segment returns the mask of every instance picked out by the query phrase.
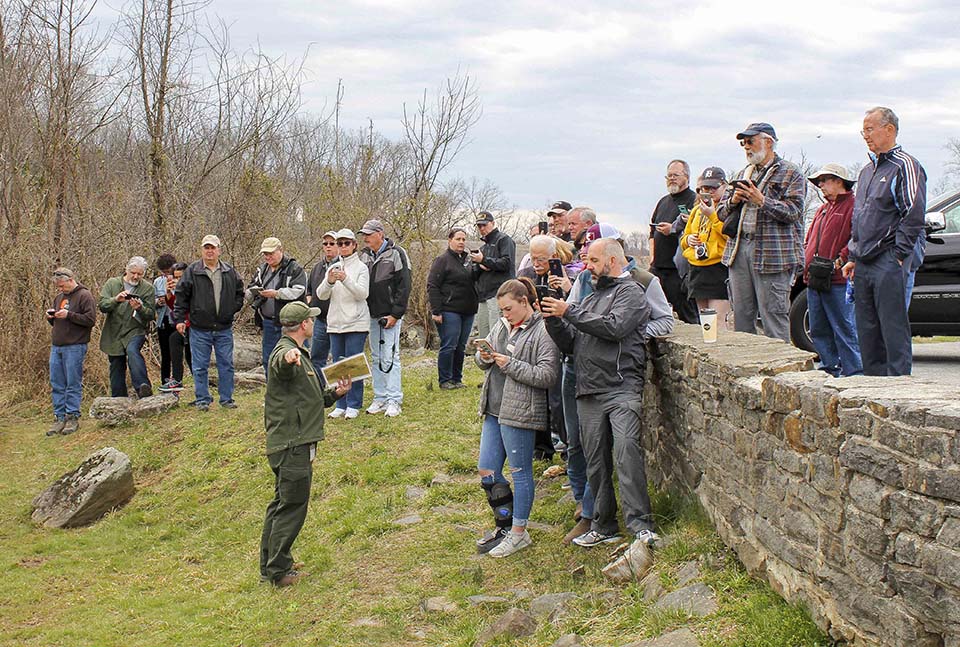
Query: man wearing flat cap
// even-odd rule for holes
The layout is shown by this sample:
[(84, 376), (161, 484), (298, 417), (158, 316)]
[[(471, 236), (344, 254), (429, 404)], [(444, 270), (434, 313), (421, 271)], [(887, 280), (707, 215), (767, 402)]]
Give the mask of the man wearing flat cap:
[(264, 261), (257, 269), (245, 293), (246, 298), (254, 307), (256, 324), (262, 328), (262, 361), (265, 371), (269, 371), (268, 362), (270, 354), (281, 335), (281, 326), (279, 320), (279, 311), (288, 303), (295, 301), (306, 301), (306, 287), (307, 281), (305, 271), (295, 259), (284, 252), (281, 241), (274, 237), (268, 237), (262, 242), (260, 251)]
[(498, 229), (493, 215), (488, 211), (479, 211), (475, 223), (484, 245), (476, 252), (471, 252), (469, 256), (473, 264), (474, 278), (480, 307), (476, 318), (479, 337), (485, 338), (500, 317), (500, 311), (496, 298), (496, 294), (503, 282), (516, 277), (516, 243), (511, 237)]
[[(846, 302), (846, 281), (840, 269), (849, 259), (848, 244), (854, 205), (853, 180), (844, 166), (835, 162), (825, 165), (807, 179), (821, 191), (825, 202), (818, 209), (807, 230), (804, 248), (804, 279), (807, 285), (807, 296), (810, 332), (811, 339), (819, 355), (821, 369), (835, 376), (852, 376), (862, 374), (863, 369), (856, 329), (854, 305)], [(816, 257), (831, 260), (833, 268), (828, 280), (810, 280), (811, 265)]]
[(729, 269), (730, 293), (734, 314), (736, 331), (757, 334), (756, 320), (759, 313), (765, 336), (789, 341), (789, 305), (790, 291), (796, 271), (802, 264), (803, 213), (807, 182), (797, 166), (776, 154), (777, 136), (773, 127), (767, 123), (759, 122), (751, 124), (736, 136), (744, 150), (748, 165), (733, 179), (719, 206), (718, 217), (725, 223), (724, 231), (730, 238), (725, 248), (722, 261)]
[(334, 389), (326, 389), (312, 363), (305, 343), (312, 337), (315, 317), (320, 314), (320, 308), (312, 308), (299, 300), (284, 306), (277, 315), (283, 332), (269, 357), (269, 369), (264, 407), (267, 458), (275, 477), (274, 498), (267, 507), (261, 541), (260, 560), (261, 580), (279, 587), (291, 586), (299, 581), (300, 573), (295, 570), (291, 549), (305, 521), (312, 482), (312, 464), (315, 457), (317, 443), (324, 438), (324, 408), (330, 406), (350, 389), (350, 379), (340, 379)]

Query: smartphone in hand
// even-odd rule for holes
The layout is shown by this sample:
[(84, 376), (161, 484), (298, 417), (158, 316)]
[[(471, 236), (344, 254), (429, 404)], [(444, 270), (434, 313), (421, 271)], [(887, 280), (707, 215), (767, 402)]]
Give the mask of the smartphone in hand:
[(492, 346), (488, 340), (484, 339), (478, 339), (474, 342), (477, 348), (489, 354), (493, 354), (495, 352)]

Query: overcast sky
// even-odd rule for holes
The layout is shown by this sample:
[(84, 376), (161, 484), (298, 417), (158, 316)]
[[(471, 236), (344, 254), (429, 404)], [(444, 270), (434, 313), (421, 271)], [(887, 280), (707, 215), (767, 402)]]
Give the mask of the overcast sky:
[(567, 2), (557, 1), (483, 2), (384, 0), (317, 2), (298, 0), (213, 0), (209, 9), (230, 23), (233, 46), (242, 49), (258, 41), (266, 52), (296, 58), (309, 49), (304, 97), (309, 110), (326, 113), (334, 102), (338, 78), (345, 86), (341, 124), (360, 129), (369, 117), (387, 137), (399, 137), (403, 102), (414, 104), (426, 87), (432, 90), (459, 69), (477, 80), (484, 111), (453, 171), (464, 178), (475, 176), (492, 180), (518, 209), (539, 209), (558, 199), (594, 207), (601, 216), (625, 230), (639, 229), (664, 191), (665, 163), (675, 156), (689, 160), (695, 175), (708, 164), (739, 169), (745, 162), (734, 135), (751, 121), (768, 121), (776, 127), (782, 155), (797, 160), (803, 152), (813, 163), (865, 161), (865, 148), (859, 133), (864, 109), (879, 104), (894, 108), (901, 120), (900, 143), (925, 166), (932, 186), (944, 175), (945, 140), (960, 136), (960, 5), (954, 0), (860, 2), (820, 1), (790, 3), (744, 0), (737, 2)]

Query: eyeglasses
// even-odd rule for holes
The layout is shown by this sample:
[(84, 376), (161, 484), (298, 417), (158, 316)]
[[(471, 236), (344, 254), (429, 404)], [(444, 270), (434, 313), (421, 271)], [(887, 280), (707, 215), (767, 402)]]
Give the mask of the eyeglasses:
[(671, 173), (671, 174), (666, 174), (665, 179), (669, 180), (674, 179), (680, 179), (686, 177), (684, 176), (686, 175), (682, 174)]
[(741, 138), (740, 143), (741, 147), (753, 146), (756, 140), (756, 137), (746, 137), (742, 139)]
[(335, 242), (324, 242), (323, 241), (322, 246), (326, 247), (328, 246), (333, 247), (337, 245), (337, 243)]
[(705, 187), (699, 187), (698, 192), (702, 194), (712, 194), (712, 193), (716, 187), (709, 187), (703, 186)]
[(862, 129), (864, 130), (859, 131), (862, 137), (869, 135), (875, 131), (884, 128), (891, 124), (884, 124), (878, 127), (869, 127)]
[(820, 186), (824, 184), (829, 180), (838, 179), (833, 176), (822, 176), (824, 177), (817, 178), (816, 181), (816, 186)]
[(336, 243), (337, 246), (342, 247), (347, 247), (352, 245), (355, 244), (355, 241), (349, 240), (338, 240)]

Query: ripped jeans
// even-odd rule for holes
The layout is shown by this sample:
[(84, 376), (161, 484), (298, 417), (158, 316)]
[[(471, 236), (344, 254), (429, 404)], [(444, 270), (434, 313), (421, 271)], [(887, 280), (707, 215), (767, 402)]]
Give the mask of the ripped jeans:
[(503, 467), (508, 458), (513, 482), (514, 495), (513, 512), (513, 526), (523, 527), (527, 525), (534, 497), (533, 458), (535, 439), (535, 430), (516, 428), (500, 423), (496, 417), (489, 414), (485, 416), (482, 428), (478, 466), (479, 471), (493, 471), (493, 476), (480, 476), (483, 483), (501, 482), (508, 483), (503, 474)]

